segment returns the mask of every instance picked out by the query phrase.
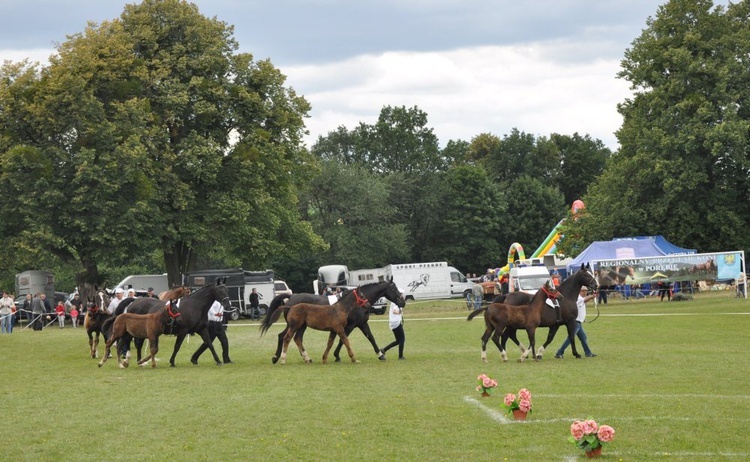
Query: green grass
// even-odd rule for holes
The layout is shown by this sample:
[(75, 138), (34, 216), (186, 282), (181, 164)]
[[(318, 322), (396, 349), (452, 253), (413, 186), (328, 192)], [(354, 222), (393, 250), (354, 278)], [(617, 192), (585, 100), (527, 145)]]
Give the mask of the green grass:
[[(509, 347), (510, 361), (503, 364), (494, 346), (488, 346), (488, 365), (480, 360), (481, 317), (467, 323), (465, 305), (457, 301), (408, 304), (405, 311), (406, 361), (397, 361), (395, 351), (380, 363), (359, 331), (351, 335), (352, 345), (361, 363), (320, 364), (327, 334), (308, 330), (305, 344), (316, 363), (304, 365), (292, 343), (286, 366), (270, 364), (280, 323), (262, 338), (256, 324), (242, 319), (228, 328), (233, 365), (214, 366), (207, 351), (198, 366), (191, 366), (189, 357), (199, 344), (194, 336), (178, 355), (176, 368), (167, 367), (174, 337), (162, 337), (159, 368), (119, 369), (114, 359), (99, 370), (97, 361), (88, 357), (85, 330), (51, 326), (40, 333), (27, 330), (0, 336), (1, 416), (5, 433), (0, 449), (1, 460), (364, 460), (539, 461), (584, 459), (567, 438), (573, 419), (591, 417), (616, 429), (616, 439), (604, 449), (603, 460), (643, 461), (748, 460), (750, 451), (745, 432), (750, 420), (749, 354), (750, 303), (720, 293), (700, 295), (693, 302), (614, 301), (602, 308), (602, 317), (585, 328), (597, 358), (556, 360), (548, 348), (544, 361), (517, 363), (518, 349)], [(532, 391), (534, 411), (525, 424), (508, 421), (501, 405), (503, 395), (525, 387)], [(490, 398), (481, 398), (474, 388), (480, 372), (499, 380), (499, 387)], [(385, 316), (374, 316), (370, 324), (381, 347), (393, 340)], [(563, 341), (560, 335), (551, 346), (555, 348)]]

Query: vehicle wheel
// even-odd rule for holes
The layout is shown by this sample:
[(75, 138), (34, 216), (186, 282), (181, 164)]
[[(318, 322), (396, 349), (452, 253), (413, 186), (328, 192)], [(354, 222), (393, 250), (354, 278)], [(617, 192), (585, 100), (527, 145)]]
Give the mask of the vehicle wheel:
[(238, 320), (240, 316), (238, 311), (236, 310), (235, 310), (231, 312), (230, 317), (231, 320), (234, 321)]
[(266, 305), (259, 305), (258, 309), (257, 311), (259, 316), (265, 316), (267, 312), (268, 308)]

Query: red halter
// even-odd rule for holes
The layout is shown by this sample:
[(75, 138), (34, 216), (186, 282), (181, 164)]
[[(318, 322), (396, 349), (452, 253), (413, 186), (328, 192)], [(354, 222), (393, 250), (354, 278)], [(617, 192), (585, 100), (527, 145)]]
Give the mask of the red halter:
[(546, 285), (542, 287), (541, 290), (546, 294), (547, 298), (554, 299), (558, 298), (559, 294), (559, 291), (556, 291), (552, 292), (548, 291)]
[(171, 309), (171, 303), (168, 303), (167, 306), (168, 315), (169, 315), (171, 319), (175, 319), (177, 317), (181, 315), (181, 313), (179, 312), (173, 312)]
[(369, 302), (367, 298), (363, 297), (361, 297), (357, 290), (358, 289), (353, 289), (353, 291), (356, 301), (357, 306), (359, 307), (363, 307)]

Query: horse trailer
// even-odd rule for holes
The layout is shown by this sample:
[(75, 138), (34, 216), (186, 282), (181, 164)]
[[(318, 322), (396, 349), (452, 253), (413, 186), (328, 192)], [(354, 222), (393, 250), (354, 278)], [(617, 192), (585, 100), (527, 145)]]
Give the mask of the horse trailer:
[[(259, 318), (266, 314), (269, 305), (275, 296), (280, 293), (291, 294), (292, 292), (284, 281), (274, 279), (275, 275), (273, 270), (257, 271), (248, 271), (241, 268), (231, 268), (229, 269), (197, 270), (183, 274), (183, 284), (195, 290), (215, 282), (219, 278), (227, 277), (226, 285), (229, 292), (230, 302), (233, 308), (229, 314), (230, 320), (237, 320), (240, 316), (252, 318)], [(251, 310), (249, 298), (253, 288), (257, 291), (259, 298), (259, 306), (257, 310)]]
[(29, 294), (35, 295), (39, 293), (44, 293), (51, 302), (55, 297), (55, 282), (53, 272), (42, 270), (28, 270), (15, 275), (15, 295), (18, 296)]

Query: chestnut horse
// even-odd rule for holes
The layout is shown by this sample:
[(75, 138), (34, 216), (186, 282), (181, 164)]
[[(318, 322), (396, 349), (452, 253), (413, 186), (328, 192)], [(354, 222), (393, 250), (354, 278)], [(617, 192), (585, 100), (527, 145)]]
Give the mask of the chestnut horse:
[(181, 298), (190, 294), (190, 288), (187, 286), (177, 286), (169, 290), (159, 293), (158, 299), (164, 301), (177, 300)]
[(89, 339), (90, 354), (91, 358), (98, 358), (98, 351), (97, 353), (100, 333), (103, 336), (106, 342), (107, 336), (103, 328), (104, 323), (110, 316), (106, 310), (110, 302), (110, 295), (103, 289), (101, 289), (87, 295), (86, 306), (86, 312), (84, 320), (84, 327)]
[(490, 336), (500, 351), (503, 361), (507, 361), (507, 355), (505, 349), (505, 343), (508, 337), (503, 334), (502, 343), (499, 342), (500, 337), (504, 332), (506, 328), (519, 329), (526, 329), (529, 338), (530, 346), (521, 356), (520, 361), (524, 361), (530, 350), (535, 360), (537, 359), (535, 348), (535, 332), (538, 327), (547, 327), (557, 323), (557, 314), (555, 310), (559, 310), (560, 306), (556, 308), (548, 306), (548, 299), (553, 306), (557, 299), (563, 300), (563, 296), (548, 281), (532, 298), (528, 305), (511, 305), (500, 303), (492, 303), (488, 306), (473, 311), (468, 317), (469, 321), (484, 311), (486, 329), (482, 337), (482, 360), (487, 363), (486, 346)]
[[(149, 340), (150, 350), (150, 355), (142, 360), (138, 361), (139, 366), (150, 359), (152, 368), (156, 368), (156, 354), (158, 351), (158, 341), (159, 337), (164, 331), (166, 325), (172, 320), (180, 316), (179, 312), (173, 310), (172, 307), (175, 303), (171, 303), (157, 312), (145, 314), (124, 313), (116, 317), (113, 324), (112, 333), (106, 344), (106, 353), (103, 358), (97, 365), (101, 368), (110, 355), (110, 350), (113, 343), (121, 339), (127, 335), (136, 338)], [(122, 356), (118, 354), (117, 357), (120, 368), (126, 368), (129, 364), (123, 361)]]
[[(279, 364), (285, 364), (289, 344), (293, 337), (301, 355), (306, 363), (312, 363), (311, 359), (304, 348), (301, 337), (295, 335), (303, 326), (330, 332), (328, 342), (322, 360), (323, 364), (327, 364), (328, 355), (333, 345), (334, 340), (337, 334), (347, 349), (348, 355), (353, 363), (357, 362), (354, 353), (351, 348), (346, 332), (347, 321), (352, 311), (361, 307), (366, 311), (370, 309), (370, 302), (355, 289), (345, 291), (340, 300), (332, 305), (321, 305), (306, 303), (298, 303), (289, 308), (286, 314), (287, 330), (283, 340), (283, 348), (279, 360)], [(277, 316), (281, 312), (276, 310)]]

